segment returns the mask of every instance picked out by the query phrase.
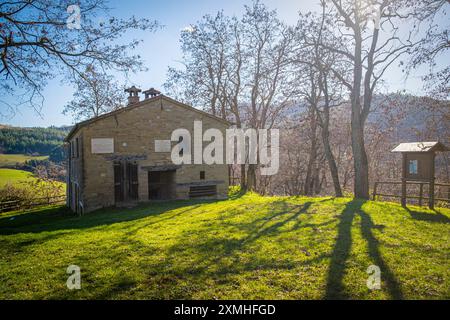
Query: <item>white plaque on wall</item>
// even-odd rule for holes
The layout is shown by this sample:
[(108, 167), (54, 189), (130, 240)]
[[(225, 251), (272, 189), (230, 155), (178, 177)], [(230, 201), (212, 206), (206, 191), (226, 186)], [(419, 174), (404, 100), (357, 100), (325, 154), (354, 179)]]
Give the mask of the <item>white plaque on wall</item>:
[(93, 154), (106, 153), (113, 153), (114, 151), (114, 139), (112, 138), (92, 138), (91, 141), (91, 151)]
[(171, 141), (169, 140), (155, 140), (155, 152), (171, 152)]

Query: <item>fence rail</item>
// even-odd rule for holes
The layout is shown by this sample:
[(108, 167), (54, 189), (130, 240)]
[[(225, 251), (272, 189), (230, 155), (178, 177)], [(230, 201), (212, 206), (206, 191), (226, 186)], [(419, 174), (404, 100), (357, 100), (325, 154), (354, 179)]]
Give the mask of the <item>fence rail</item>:
[(57, 195), (59, 196), (44, 197), (22, 200), (16, 200), (10, 201), (0, 202), (0, 213), (15, 210), (23, 210), (30, 209), (36, 207), (45, 205), (56, 204), (65, 202), (66, 195)]
[[(406, 185), (419, 185), (419, 195), (410, 195), (406, 194), (405, 199), (413, 199), (418, 200), (419, 207), (423, 205), (423, 201), (430, 201), (430, 193), (428, 196), (424, 196), (424, 185), (429, 185), (429, 182), (417, 181), (406, 181)], [(402, 185), (402, 181), (378, 181), (374, 183), (374, 185), (372, 197), (374, 201), (377, 196), (382, 197), (402, 198), (402, 196), (397, 194), (386, 194), (378, 192), (380, 185)], [(450, 184), (446, 183), (434, 183), (434, 187), (446, 187), (449, 189), (447, 190), (448, 198), (435, 197), (433, 194), (433, 201), (439, 201), (450, 202)]]

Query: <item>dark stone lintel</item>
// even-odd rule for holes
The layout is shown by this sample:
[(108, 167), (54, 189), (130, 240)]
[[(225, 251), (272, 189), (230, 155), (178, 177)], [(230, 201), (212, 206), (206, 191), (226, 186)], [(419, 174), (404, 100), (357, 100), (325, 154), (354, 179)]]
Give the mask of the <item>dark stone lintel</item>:
[(177, 186), (183, 187), (196, 186), (206, 186), (222, 184), (225, 182), (222, 180), (211, 180), (209, 181), (201, 181), (182, 183), (177, 183)]
[(134, 161), (145, 160), (147, 159), (147, 155), (145, 154), (137, 155), (139, 154), (122, 155), (118, 154), (114, 154), (112, 155), (105, 155), (104, 158), (109, 161)]
[(141, 169), (149, 171), (172, 171), (181, 168), (181, 165), (168, 164), (166, 165), (158, 165), (146, 166), (142, 166)]

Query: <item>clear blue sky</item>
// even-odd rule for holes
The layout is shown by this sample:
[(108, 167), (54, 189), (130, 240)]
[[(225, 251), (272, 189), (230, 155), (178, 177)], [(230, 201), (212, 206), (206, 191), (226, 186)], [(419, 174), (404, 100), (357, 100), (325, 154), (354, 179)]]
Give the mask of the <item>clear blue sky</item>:
[[(131, 82), (144, 89), (151, 87), (160, 88), (165, 81), (168, 66), (177, 66), (181, 56), (179, 45), (180, 30), (185, 27), (197, 22), (203, 15), (208, 13), (213, 14), (222, 9), (228, 15), (239, 15), (243, 12), (245, 4), (251, 4), (251, 0), (227, 0), (223, 1), (215, 0), (160, 0), (156, 1), (134, 0), (111, 0), (110, 5), (113, 9), (110, 14), (114, 16), (125, 17), (133, 15), (157, 20), (165, 27), (155, 33), (147, 33), (139, 32), (131, 35), (136, 38), (141, 38), (145, 40), (138, 50), (148, 68), (148, 72), (135, 74), (130, 76)], [(63, 106), (72, 98), (73, 89), (69, 86), (63, 85), (56, 79), (48, 83), (44, 93), (46, 99), (42, 112), (42, 117), (38, 116), (34, 110), (22, 108), (13, 118), (0, 118), (0, 122), (17, 126), (36, 126), (65, 125), (74, 123), (71, 117), (62, 115)], [(298, 11), (306, 12), (318, 9), (317, 0), (262, 0), (269, 8), (277, 10), (281, 19), (290, 24), (295, 24)], [(394, 65), (386, 76), (388, 83), (384, 91), (395, 91), (405, 89), (409, 92), (418, 94), (422, 93), (422, 84), (418, 75), (412, 76), (406, 81), (398, 68)]]

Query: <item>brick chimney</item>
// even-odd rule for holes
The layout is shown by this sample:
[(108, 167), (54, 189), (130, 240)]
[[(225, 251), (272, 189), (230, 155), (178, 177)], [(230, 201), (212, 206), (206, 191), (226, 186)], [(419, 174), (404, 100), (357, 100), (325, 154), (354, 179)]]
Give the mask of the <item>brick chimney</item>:
[(145, 96), (145, 100), (156, 96), (161, 94), (161, 92), (153, 88), (151, 88), (145, 91), (143, 91), (143, 92)]
[(128, 105), (131, 105), (139, 102), (139, 92), (143, 91), (142, 90), (137, 88), (133, 85), (133, 86), (127, 89), (124, 91), (129, 93), (128, 101)]

